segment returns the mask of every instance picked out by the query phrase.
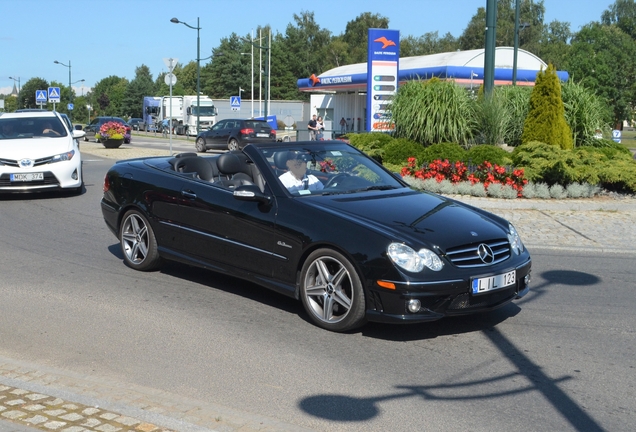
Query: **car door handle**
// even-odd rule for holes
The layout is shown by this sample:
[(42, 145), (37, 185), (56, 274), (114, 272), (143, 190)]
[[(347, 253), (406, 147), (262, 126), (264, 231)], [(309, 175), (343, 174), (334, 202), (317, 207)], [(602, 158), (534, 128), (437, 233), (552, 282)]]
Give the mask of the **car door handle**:
[(181, 193), (184, 196), (190, 199), (196, 199), (197, 196), (196, 193), (193, 192), (189, 190), (182, 190)]

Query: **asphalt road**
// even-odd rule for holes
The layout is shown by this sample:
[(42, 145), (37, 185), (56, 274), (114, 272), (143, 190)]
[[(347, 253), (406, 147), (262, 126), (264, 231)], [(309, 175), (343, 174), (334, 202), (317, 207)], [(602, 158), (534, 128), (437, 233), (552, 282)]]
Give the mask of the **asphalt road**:
[[(349, 334), (329, 333), (312, 325), (298, 302), (239, 280), (181, 265), (166, 265), (161, 272), (139, 273), (124, 266), (117, 241), (103, 223), (99, 205), (103, 175), (112, 162), (88, 156), (84, 158), (86, 191), (82, 196), (21, 196), (0, 200), (0, 258), (0, 356), (14, 363), (104, 383), (146, 391), (146, 410), (157, 393), (199, 405), (210, 414), (198, 416), (205, 427), (217, 428), (222, 416), (255, 416), (282, 422), (262, 430), (375, 431), (437, 431), (636, 430), (636, 402), (633, 396), (636, 371), (636, 267), (633, 255), (530, 249), (534, 260), (531, 293), (522, 300), (489, 314), (408, 326), (370, 325)], [(117, 400), (117, 390), (101, 397)], [(186, 407), (174, 402), (174, 412)]]

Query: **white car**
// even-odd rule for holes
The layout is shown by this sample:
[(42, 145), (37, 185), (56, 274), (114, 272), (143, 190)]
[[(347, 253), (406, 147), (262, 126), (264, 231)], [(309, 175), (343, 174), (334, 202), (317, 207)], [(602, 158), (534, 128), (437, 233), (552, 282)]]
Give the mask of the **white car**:
[(49, 191), (50, 190), (67, 190), (78, 193), (82, 192), (83, 182), (81, 154), (76, 140), (84, 136), (84, 131), (70, 130), (58, 113), (44, 110), (14, 113), (5, 113), (0, 116), (0, 193)]

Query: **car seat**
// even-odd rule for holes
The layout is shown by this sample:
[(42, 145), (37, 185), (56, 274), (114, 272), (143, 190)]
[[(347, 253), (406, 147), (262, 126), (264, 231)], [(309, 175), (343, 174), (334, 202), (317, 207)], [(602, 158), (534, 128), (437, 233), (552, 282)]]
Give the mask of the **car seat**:
[(246, 184), (254, 184), (251, 174), (251, 170), (244, 155), (240, 152), (236, 153), (232, 152), (228, 152), (219, 156), (217, 162), (217, 166), (221, 174), (225, 175), (230, 179), (226, 180), (220, 180), (215, 183), (227, 188), (233, 189), (238, 186)]
[(214, 171), (211, 164), (203, 158), (195, 157), (178, 158), (174, 165), (175, 171), (183, 173), (192, 173), (194, 177), (199, 178), (203, 180), (210, 181), (214, 180)]

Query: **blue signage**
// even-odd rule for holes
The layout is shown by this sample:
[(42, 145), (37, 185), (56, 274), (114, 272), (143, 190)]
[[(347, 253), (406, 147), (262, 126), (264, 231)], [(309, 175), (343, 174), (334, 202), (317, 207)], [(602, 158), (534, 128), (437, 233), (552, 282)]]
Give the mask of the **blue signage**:
[(231, 96), (230, 99), (230, 105), (232, 110), (235, 111), (239, 111), (241, 106), (241, 97), (239, 96)]
[(622, 134), (621, 130), (613, 130), (612, 133), (613, 141), (618, 142), (616, 143), (621, 143), (621, 140)]
[(46, 103), (47, 101), (47, 91), (45, 90), (36, 90), (35, 95), (36, 103)]
[(48, 90), (48, 98), (49, 102), (55, 103), (59, 103), (60, 101), (60, 88), (58, 87), (49, 87)]
[(367, 97), (366, 104), (367, 110), (366, 131), (376, 131), (389, 132), (394, 130), (395, 126), (388, 115), (387, 111), (392, 99), (397, 92), (399, 68), (399, 31), (384, 29), (368, 29), (367, 89)]

